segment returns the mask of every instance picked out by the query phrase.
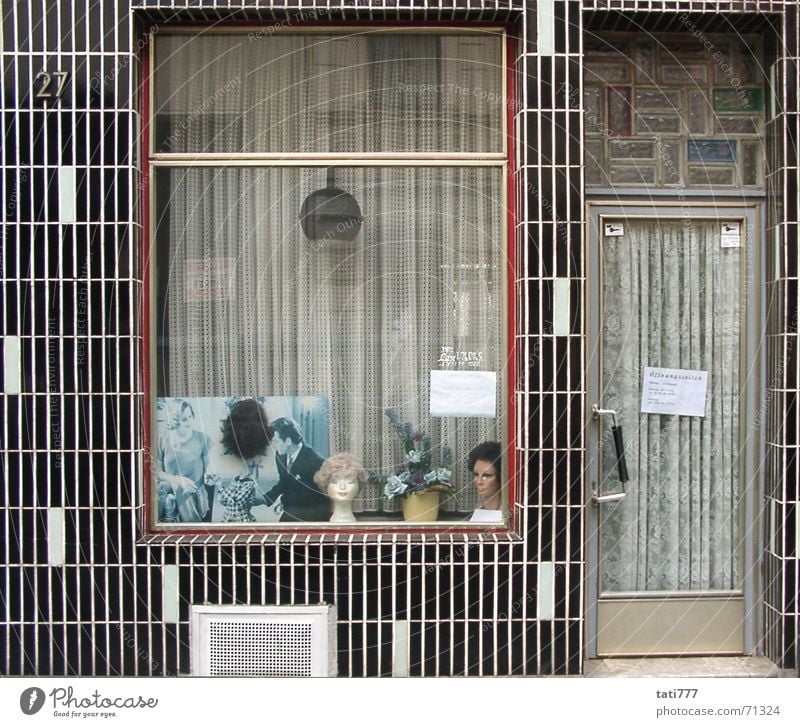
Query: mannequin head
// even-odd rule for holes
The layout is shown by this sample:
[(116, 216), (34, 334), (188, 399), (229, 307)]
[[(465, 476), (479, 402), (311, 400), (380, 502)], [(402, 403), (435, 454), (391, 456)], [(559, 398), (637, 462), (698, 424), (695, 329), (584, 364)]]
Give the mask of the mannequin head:
[(333, 505), (333, 513), (331, 517), (331, 522), (355, 522), (356, 519), (352, 512), (352, 503), (358, 494), (360, 487), (369, 480), (366, 471), (361, 463), (351, 453), (341, 453), (332, 456), (325, 461), (314, 477), (315, 482), (320, 490), (328, 496)]
[(471, 450), (468, 457), (468, 466), (473, 478), (473, 482), (481, 505), (484, 509), (501, 510), (501, 450), (498, 442), (483, 442)]
[(352, 477), (345, 475), (341, 475), (332, 477), (325, 492), (332, 501), (353, 501), (358, 494), (360, 487), (358, 480)]

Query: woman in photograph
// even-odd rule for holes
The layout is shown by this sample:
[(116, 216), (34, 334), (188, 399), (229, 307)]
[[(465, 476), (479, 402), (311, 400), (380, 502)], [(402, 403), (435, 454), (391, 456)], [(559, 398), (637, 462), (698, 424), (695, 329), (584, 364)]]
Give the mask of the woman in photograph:
[(245, 399), (234, 404), (222, 425), (221, 453), (213, 459), (213, 468), (206, 476), (206, 483), (216, 490), (219, 502), (224, 508), (224, 513), (220, 521), (226, 523), (255, 522), (256, 518), (251, 511), (255, 505), (266, 505), (266, 499), (257, 486), (257, 474), (261, 460), (273, 436), (264, 408), (255, 399)]
[(195, 413), (187, 400), (177, 399), (167, 403), (167, 429), (159, 437), (157, 457), (158, 475), (159, 517), (164, 522), (200, 522), (210, 518), (211, 502), (204, 483), (205, 474), (208, 468), (211, 440), (202, 432), (194, 428)]

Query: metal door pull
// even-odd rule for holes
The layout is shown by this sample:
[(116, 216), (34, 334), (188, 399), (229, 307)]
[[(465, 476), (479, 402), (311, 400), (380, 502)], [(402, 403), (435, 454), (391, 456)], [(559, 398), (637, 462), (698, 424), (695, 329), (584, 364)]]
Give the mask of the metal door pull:
[(612, 434), (616, 453), (619, 479), (620, 483), (625, 483), (629, 481), (629, 477), (624, 450), (623, 437), (621, 425), (611, 427)]
[(625, 497), (626, 493), (625, 483), (629, 482), (629, 475), (625, 456), (622, 429), (617, 420), (617, 414), (615, 410), (607, 409), (603, 409), (597, 404), (592, 405), (592, 412), (595, 419), (604, 416), (612, 416), (612, 425), (611, 430), (615, 448), (617, 468), (619, 480), (623, 488), (622, 492), (604, 495), (601, 495), (595, 492), (592, 497), (593, 504), (618, 501)]

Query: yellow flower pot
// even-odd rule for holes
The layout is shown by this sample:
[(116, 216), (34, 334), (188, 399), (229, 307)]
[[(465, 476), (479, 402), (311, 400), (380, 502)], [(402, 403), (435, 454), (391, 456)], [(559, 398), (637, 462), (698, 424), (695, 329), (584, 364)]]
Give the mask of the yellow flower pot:
[(402, 503), (405, 522), (427, 522), (436, 521), (438, 517), (440, 494), (438, 491), (428, 489), (418, 492), (412, 493), (402, 498)]

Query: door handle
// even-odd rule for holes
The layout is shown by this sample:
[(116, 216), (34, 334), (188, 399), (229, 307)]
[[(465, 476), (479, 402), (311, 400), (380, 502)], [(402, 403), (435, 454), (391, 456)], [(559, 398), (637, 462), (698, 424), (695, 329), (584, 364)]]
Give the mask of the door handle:
[(625, 497), (626, 493), (625, 483), (629, 482), (629, 475), (625, 456), (622, 429), (618, 422), (616, 411), (611, 409), (602, 409), (597, 403), (592, 406), (593, 418), (598, 419), (603, 416), (612, 416), (612, 425), (611, 430), (615, 448), (618, 476), (623, 488), (622, 492), (606, 495), (602, 495), (597, 492), (593, 493), (592, 500), (594, 504), (617, 501), (621, 500)]

